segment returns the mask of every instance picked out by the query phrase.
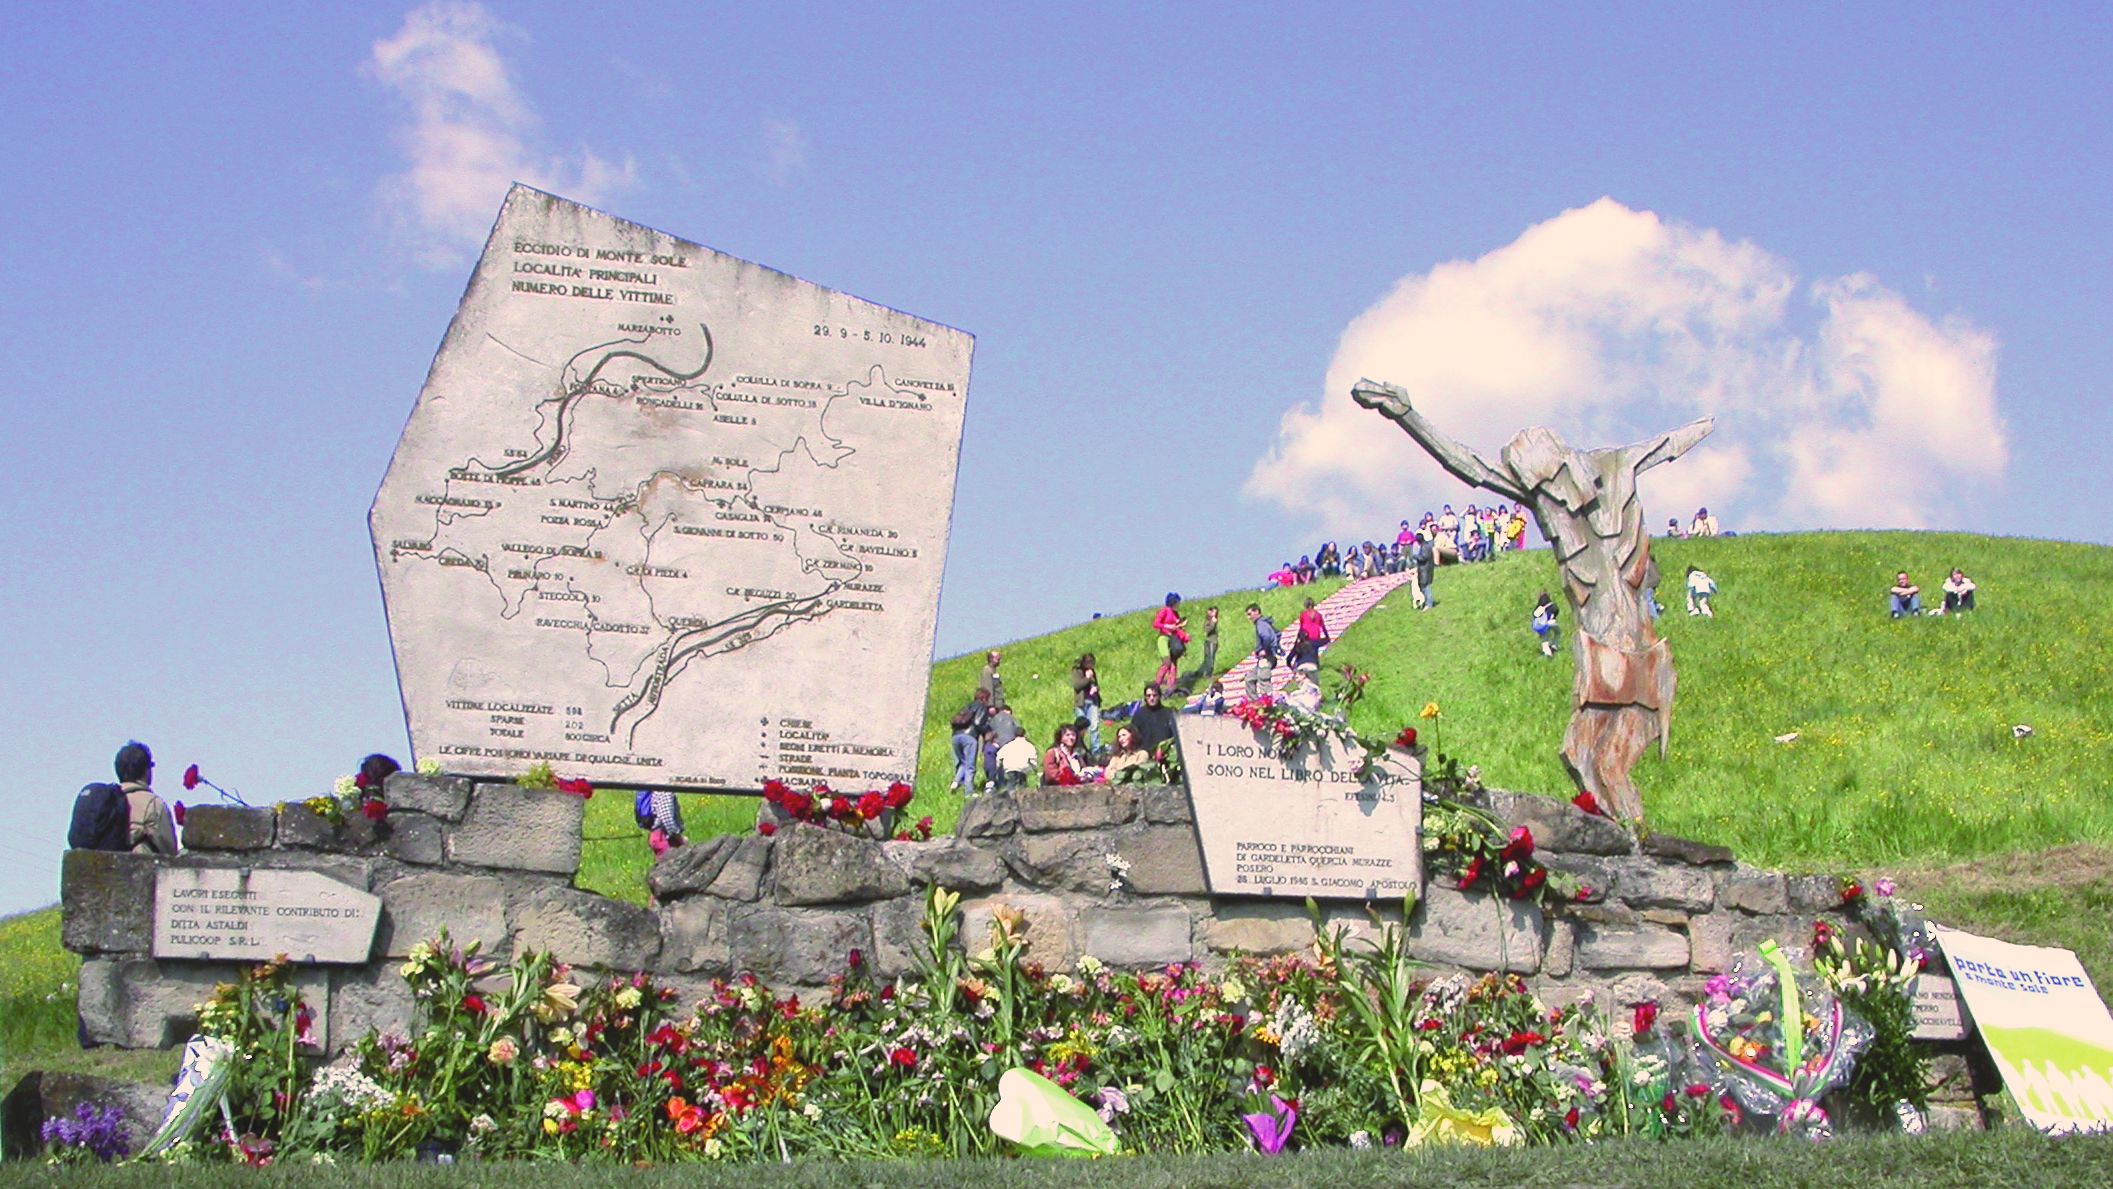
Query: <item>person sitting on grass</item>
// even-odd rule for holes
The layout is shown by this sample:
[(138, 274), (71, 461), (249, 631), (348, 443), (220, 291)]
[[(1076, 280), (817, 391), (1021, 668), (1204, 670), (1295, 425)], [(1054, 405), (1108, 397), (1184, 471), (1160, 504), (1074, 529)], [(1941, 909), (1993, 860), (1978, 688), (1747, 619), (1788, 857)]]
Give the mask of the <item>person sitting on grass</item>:
[(1368, 576), (1365, 569), (1365, 558), (1361, 551), (1353, 547), (1349, 552), (1345, 560), (1343, 575), (1353, 581), (1359, 580)]
[(1342, 554), (1334, 541), (1326, 541), (1315, 554), (1315, 564), (1322, 578), (1332, 578), (1340, 576), (1344, 561)]
[(1560, 637), (1558, 622), (1559, 613), (1549, 593), (1543, 589), (1539, 595), (1531, 620), (1532, 631), (1538, 637), (1541, 654), (1545, 657), (1554, 657), (1559, 647)]
[(1687, 613), (1691, 616), (1714, 617), (1711, 601), (1717, 589), (1716, 585), (1707, 573), (1694, 566), (1688, 566), (1686, 581), (1686, 599)]
[(1297, 584), (1310, 584), (1315, 580), (1316, 570), (1309, 556), (1303, 554), (1294, 568)]
[(1267, 582), (1272, 585), (1280, 587), (1288, 587), (1294, 585), (1297, 580), (1296, 575), (1289, 561), (1285, 561), (1267, 576)]
[(1074, 723), (1064, 723), (1055, 730), (1052, 745), (1042, 758), (1042, 783), (1044, 787), (1074, 786), (1085, 783), (1084, 765), (1077, 754), (1078, 733)]
[(1223, 714), (1226, 710), (1226, 697), (1222, 680), (1213, 679), (1206, 693), (1193, 708), (1193, 712), (1206, 716)]
[(1976, 585), (1961, 569), (1955, 568), (1942, 585), (1943, 595), (1942, 615), (1974, 610)]
[(1669, 539), (1684, 539), (1686, 534), (1681, 527), (1677, 517), (1668, 518), (1664, 536)]
[(1922, 608), (1919, 599), (1919, 587), (1911, 581), (1906, 571), (1897, 572), (1895, 583), (1889, 591), (1890, 614), (1893, 619), (1921, 614)]
[(1170, 708), (1164, 705), (1160, 688), (1155, 684), (1144, 687), (1142, 703), (1130, 720), (1140, 745), (1148, 751), (1156, 751), (1160, 744), (1174, 738), (1176, 733), (1174, 714)]
[(1160, 775), (1150, 752), (1139, 743), (1136, 731), (1128, 725), (1118, 728), (1114, 738), (1113, 749), (1106, 766), (1106, 778), (1109, 783), (1118, 784), (1155, 781)]

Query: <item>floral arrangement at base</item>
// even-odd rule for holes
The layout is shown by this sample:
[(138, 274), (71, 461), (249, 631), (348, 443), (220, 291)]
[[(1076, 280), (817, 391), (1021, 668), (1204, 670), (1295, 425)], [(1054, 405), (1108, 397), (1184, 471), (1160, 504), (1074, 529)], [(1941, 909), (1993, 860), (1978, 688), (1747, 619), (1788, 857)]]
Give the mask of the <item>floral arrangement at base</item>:
[(1842, 932), (1823, 922), (1814, 922), (1813, 964), (1829, 989), (1870, 1027), (1872, 1036), (1857, 1065), (1850, 1091), (1851, 1103), (1879, 1118), (1892, 1118), (1912, 1130), (1928, 1107), (1930, 1058), (1925, 1047), (1915, 1041), (1911, 986), (1939, 948), (1930, 936), (1919, 904), (1904, 902), (1891, 878), (1879, 877), (1868, 890), (1856, 879), (1843, 880), (1842, 899), (1853, 921), (1871, 935), (1845, 942)]
[(310, 798), (301, 803), (305, 808), (335, 826), (343, 826), (347, 820), (357, 817), (376, 822), (386, 820), (388, 810), (381, 788), (364, 773), (338, 777), (331, 793)]
[[(875, 832), (884, 837), (892, 835), (899, 840), (929, 840), (932, 830), (932, 818), (926, 817), (909, 830), (895, 831), (892, 824), (915, 796), (911, 785), (897, 780), (885, 789), (860, 793), (839, 793), (820, 781), (807, 792), (795, 790), (783, 780), (767, 780), (763, 787), (763, 799), (783, 822), (803, 823), (862, 835)], [(758, 833), (768, 836), (776, 833), (781, 821), (765, 820), (758, 823)]]
[(1694, 1009), (1694, 1039), (1699, 1052), (1714, 1064), (1720, 1083), (1749, 1116), (1772, 1123), (1779, 1133), (1816, 1138), (1831, 1137), (1834, 1122), (1820, 1103), (1826, 1093), (1849, 1084), (1857, 1058), (1872, 1036), (1869, 1025), (1848, 1011), (1820, 977), (1800, 976), (1780, 948), (1771, 941), (1761, 944), (1758, 962), (1748, 962), (1743, 955), (1730, 972), (1713, 977), (1706, 986), (1707, 999)]

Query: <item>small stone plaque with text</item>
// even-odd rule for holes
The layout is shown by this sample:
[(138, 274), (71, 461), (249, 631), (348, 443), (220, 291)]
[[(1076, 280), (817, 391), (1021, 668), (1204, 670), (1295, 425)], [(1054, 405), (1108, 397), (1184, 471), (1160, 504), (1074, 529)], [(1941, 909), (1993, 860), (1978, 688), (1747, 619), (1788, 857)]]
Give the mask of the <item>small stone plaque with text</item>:
[(163, 866), (156, 873), (151, 953), (157, 958), (267, 961), (282, 954), (295, 963), (357, 964), (368, 961), (380, 910), (380, 898), (317, 872), (256, 868), (200, 868)]
[(1374, 900), (1396, 898), (1422, 889), (1420, 764), (1414, 757), (1392, 750), (1361, 779), (1355, 770), (1361, 757), (1330, 739), (1301, 749), (1290, 762), (1277, 758), (1271, 747), (1244, 724), (1230, 717), (1181, 715), (1178, 721), (1179, 740), (1210, 891), (1215, 895)]
[(1927, 971), (1914, 978), (1909, 987), (1914, 1023), (1911, 1035), (1917, 1040), (1963, 1040), (1968, 1034), (1968, 1028), (1956, 981), (1948, 975)]

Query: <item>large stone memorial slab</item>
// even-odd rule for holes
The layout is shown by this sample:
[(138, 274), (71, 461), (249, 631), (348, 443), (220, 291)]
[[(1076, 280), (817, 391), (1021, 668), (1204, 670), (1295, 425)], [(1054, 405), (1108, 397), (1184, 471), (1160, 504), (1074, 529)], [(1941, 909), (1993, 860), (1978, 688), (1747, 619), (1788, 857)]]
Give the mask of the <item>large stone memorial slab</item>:
[(561, 773), (613, 784), (754, 790), (772, 776), (864, 783), (910, 778), (915, 768), (973, 345), (969, 336), (518, 185), (509, 194), (373, 504), (370, 520), (413, 751), (459, 774), (508, 776), (545, 761)]
[(282, 954), (296, 963), (366, 963), (381, 910), (379, 897), (316, 872), (287, 869), (199, 868), (160, 866), (156, 872), (151, 944), (154, 957), (164, 959), (268, 960)]
[(1361, 756), (1346, 753), (1333, 739), (1302, 749), (1292, 761), (1280, 760), (1246, 725), (1227, 717), (1182, 715), (1178, 720), (1180, 745), (1210, 891), (1215, 895), (1343, 899), (1394, 899), (1422, 889), (1420, 764), (1412, 757), (1393, 751), (1361, 781), (1355, 770)]

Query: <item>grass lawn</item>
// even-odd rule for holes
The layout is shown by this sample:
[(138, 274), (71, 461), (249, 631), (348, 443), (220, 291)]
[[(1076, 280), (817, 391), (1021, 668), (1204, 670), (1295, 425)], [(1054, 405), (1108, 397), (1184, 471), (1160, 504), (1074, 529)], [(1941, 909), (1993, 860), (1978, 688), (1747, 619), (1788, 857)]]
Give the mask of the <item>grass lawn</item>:
[(2113, 1161), (2113, 1136), (2047, 1139), (2027, 1130), (1919, 1137), (1845, 1138), (1829, 1144), (1779, 1140), (1695, 1140), (1664, 1145), (1639, 1141), (1531, 1149), (1428, 1149), (1410, 1153), (1329, 1151), (1265, 1158), (1240, 1152), (1200, 1157), (1159, 1156), (1094, 1160), (965, 1160), (843, 1164), (813, 1163), (667, 1166), (644, 1168), (539, 1164), (532, 1166), (283, 1166), (240, 1175), (216, 1164), (54, 1170), (37, 1166), (0, 1166), (0, 1183), (53, 1183), (89, 1187), (168, 1187), (232, 1183), (268, 1187), (456, 1186), (485, 1183), (484, 1174), (529, 1175), (541, 1187), (741, 1186), (746, 1189), (856, 1185), (879, 1188), (1001, 1184), (1016, 1189), (1092, 1186), (1096, 1189), (1167, 1189), (1195, 1185), (1275, 1189), (1286, 1184), (1338, 1186), (1446, 1185), (1466, 1189), (1514, 1189), (1519, 1186), (1736, 1186), (1753, 1189), (1799, 1186), (2062, 1186), (2103, 1184)]

